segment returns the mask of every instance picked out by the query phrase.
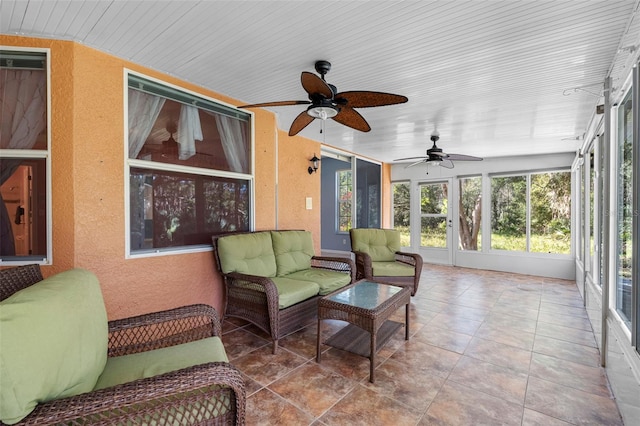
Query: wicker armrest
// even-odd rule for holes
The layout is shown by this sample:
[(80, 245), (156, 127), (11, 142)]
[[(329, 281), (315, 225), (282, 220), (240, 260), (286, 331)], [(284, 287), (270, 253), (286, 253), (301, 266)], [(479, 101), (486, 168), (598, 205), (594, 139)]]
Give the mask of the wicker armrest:
[(354, 282), (356, 277), (356, 270), (354, 261), (352, 259), (344, 257), (313, 256), (311, 259), (311, 266), (314, 268), (318, 268), (331, 270), (341, 272), (349, 273), (351, 276), (351, 282)]
[(414, 267), (421, 267), (422, 263), (422, 258), (419, 254), (415, 253), (403, 252), (399, 251), (395, 253), (396, 255), (396, 261), (402, 262)]
[(195, 366), (157, 376), (138, 380), (117, 386), (37, 405), (36, 409), (19, 424), (22, 425), (81, 424), (95, 425), (128, 424), (136, 425), (147, 424), (152, 420), (160, 424), (244, 424), (246, 397), (244, 385), (240, 372), (229, 363), (215, 362)]
[(355, 261), (357, 274), (356, 279), (362, 279), (364, 278), (369, 279), (373, 279), (372, 261), (370, 255), (364, 252), (358, 251), (353, 251), (355, 257)]
[(221, 328), (218, 314), (213, 307), (202, 304), (196, 304), (168, 310), (141, 315), (133, 317), (109, 321), (109, 356), (118, 356), (152, 350), (198, 340), (214, 336), (221, 336)]

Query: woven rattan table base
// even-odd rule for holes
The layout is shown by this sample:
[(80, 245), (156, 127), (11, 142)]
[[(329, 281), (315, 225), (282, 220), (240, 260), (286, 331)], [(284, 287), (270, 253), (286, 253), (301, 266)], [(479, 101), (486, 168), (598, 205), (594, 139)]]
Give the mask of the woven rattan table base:
[[(364, 357), (370, 358), (370, 333), (355, 325), (349, 324), (327, 340), (325, 344), (333, 347), (351, 352)], [(378, 331), (375, 352), (379, 351), (388, 341), (398, 329), (402, 328), (403, 324), (398, 322), (387, 320)]]

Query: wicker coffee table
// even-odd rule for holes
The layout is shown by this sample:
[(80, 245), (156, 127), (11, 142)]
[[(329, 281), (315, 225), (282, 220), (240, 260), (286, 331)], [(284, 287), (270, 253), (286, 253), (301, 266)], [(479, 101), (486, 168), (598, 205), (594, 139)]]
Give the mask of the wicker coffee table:
[(374, 384), (375, 378), (374, 370), (376, 354), (383, 346), (403, 324), (387, 319), (401, 307), (405, 305), (405, 340), (409, 340), (409, 318), (410, 288), (364, 280), (360, 280), (336, 292), (320, 298), (318, 304), (317, 363), (321, 363), (321, 335), (323, 319), (335, 319), (345, 321), (349, 324), (327, 340), (324, 344), (370, 358), (370, 382)]

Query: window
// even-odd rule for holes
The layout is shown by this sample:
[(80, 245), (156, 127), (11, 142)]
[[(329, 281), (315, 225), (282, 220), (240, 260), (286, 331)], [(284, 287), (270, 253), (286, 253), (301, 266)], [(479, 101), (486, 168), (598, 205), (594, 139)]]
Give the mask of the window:
[(392, 219), (393, 223), (393, 228), (399, 231), (401, 236), (401, 246), (406, 247), (411, 247), (410, 232), (410, 184), (407, 182), (392, 183), (392, 200), (393, 206), (392, 211), (393, 215)]
[(460, 250), (476, 251), (481, 250), (482, 194), (482, 178), (478, 176), (476, 177), (459, 178), (459, 185), (460, 203), (459, 210), (460, 220), (459, 233), (459, 246)]
[(210, 244), (211, 234), (249, 230), (252, 222), (252, 147), (250, 141), (250, 114), (168, 86), (130, 74), (128, 78), (128, 115), (129, 135), (128, 142), (129, 190), (129, 236), (130, 252), (134, 254), (176, 249), (181, 247)]
[(48, 61), (46, 52), (10, 50), (1, 50), (0, 55), (0, 229), (0, 259), (3, 263), (16, 264), (51, 261), (50, 208), (50, 162), (48, 132)]
[(438, 183), (420, 184), (421, 202), (421, 246), (435, 248), (447, 248), (447, 226), (448, 204), (448, 184), (444, 182)]
[(632, 253), (633, 241), (632, 237), (633, 225), (633, 139), (632, 94), (630, 90), (618, 108), (618, 117), (617, 190), (618, 198), (617, 202), (618, 208), (617, 223), (616, 290), (616, 309), (627, 326), (631, 329), (632, 307), (632, 278), (633, 268)]
[(535, 252), (539, 253), (570, 254), (571, 250), (571, 173), (567, 171), (543, 172), (512, 176), (491, 176), (491, 248), (499, 250)]
[(340, 170), (336, 172), (337, 192), (338, 197), (337, 208), (337, 232), (348, 232), (352, 227), (352, 205), (353, 195), (352, 174), (352, 170)]

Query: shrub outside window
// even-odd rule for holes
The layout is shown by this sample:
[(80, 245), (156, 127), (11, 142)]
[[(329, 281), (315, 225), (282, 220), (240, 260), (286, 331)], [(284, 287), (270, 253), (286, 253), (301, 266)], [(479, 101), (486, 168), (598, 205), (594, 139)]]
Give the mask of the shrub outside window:
[(0, 54), (0, 221), (0, 261), (5, 264), (51, 263), (51, 244), (50, 225), (51, 221), (50, 196), (50, 163), (48, 127), (48, 62), (47, 53), (42, 51), (2, 50)]
[(129, 177), (129, 241), (131, 254), (172, 250), (189, 246), (210, 245), (213, 234), (250, 230), (252, 223), (252, 155), (250, 114), (196, 95), (129, 73), (128, 80), (128, 154)]

